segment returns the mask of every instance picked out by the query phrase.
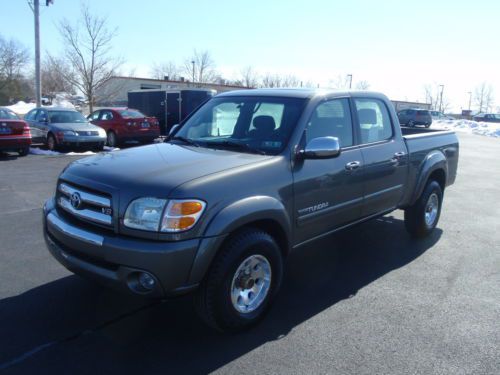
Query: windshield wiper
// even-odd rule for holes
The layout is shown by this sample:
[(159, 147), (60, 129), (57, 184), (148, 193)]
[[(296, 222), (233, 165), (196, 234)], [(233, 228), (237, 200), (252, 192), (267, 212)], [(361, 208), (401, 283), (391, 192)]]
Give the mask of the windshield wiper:
[(207, 147), (214, 146), (233, 148), (247, 151), (264, 155), (266, 154), (264, 151), (257, 148), (252, 147), (245, 143), (242, 143), (229, 140), (224, 140), (222, 141), (207, 141), (206, 144)]
[(178, 140), (190, 145), (197, 147), (200, 147), (200, 145), (196, 142), (188, 138), (181, 136), (175, 136), (169, 140)]

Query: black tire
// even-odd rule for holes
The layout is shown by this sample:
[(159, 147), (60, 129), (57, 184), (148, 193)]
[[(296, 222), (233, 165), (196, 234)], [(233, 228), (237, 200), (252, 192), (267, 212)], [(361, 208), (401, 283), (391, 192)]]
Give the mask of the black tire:
[(47, 137), (47, 141), (46, 142), (48, 150), (52, 151), (56, 151), (58, 147), (57, 142), (53, 134), (49, 133)]
[(30, 148), (28, 147), (23, 147), (25, 148), (21, 148), (18, 152), (19, 156), (23, 157), (24, 156), (28, 155), (29, 153)]
[[(280, 287), (283, 275), (283, 258), (279, 247), (271, 235), (256, 228), (247, 228), (238, 232), (227, 241), (217, 255), (195, 295), (195, 306), (200, 317), (210, 326), (222, 332), (236, 332), (247, 328), (258, 322), (264, 316)], [(262, 300), (253, 311), (242, 313), (234, 306), (231, 295), (232, 285), (236, 277), (236, 271), (242, 266), (249, 257), (256, 257), (266, 259), (271, 270), (269, 286)], [(255, 285), (258, 285), (259, 279), (255, 279)], [(254, 285), (253, 280), (245, 280), (250, 282)]]
[(107, 139), (106, 142), (107, 146), (115, 148), (118, 144), (118, 140), (115, 132), (111, 131), (108, 131), (107, 135)]
[[(428, 236), (435, 228), (439, 220), (442, 204), (443, 196), (443, 192), (440, 185), (436, 181), (432, 180), (428, 182), (421, 195), (413, 205), (405, 209), (404, 220), (406, 229), (414, 238), (422, 238)], [(431, 198), (437, 205), (437, 211), (435, 215), (431, 215), (430, 211), (432, 207)], [(426, 212), (429, 214), (426, 221)]]
[(426, 128), (429, 128), (430, 126), (430, 124), (425, 125)]

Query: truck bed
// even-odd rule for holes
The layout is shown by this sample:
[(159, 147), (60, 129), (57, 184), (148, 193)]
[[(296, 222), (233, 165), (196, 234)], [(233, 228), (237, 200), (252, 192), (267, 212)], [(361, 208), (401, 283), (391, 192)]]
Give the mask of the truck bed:
[[(408, 180), (409, 186), (415, 186), (417, 181), (421, 180), (420, 175), (425, 173), (425, 164), (429, 158), (434, 158), (441, 159), (445, 163), (446, 177), (445, 186), (451, 185), (454, 181), (456, 177), (458, 163), (459, 149), (458, 139), (454, 131), (442, 130), (423, 128), (413, 128), (401, 127), (402, 134), (408, 150), (410, 166)], [(404, 203), (412, 203), (415, 198), (415, 194), (405, 196)]]

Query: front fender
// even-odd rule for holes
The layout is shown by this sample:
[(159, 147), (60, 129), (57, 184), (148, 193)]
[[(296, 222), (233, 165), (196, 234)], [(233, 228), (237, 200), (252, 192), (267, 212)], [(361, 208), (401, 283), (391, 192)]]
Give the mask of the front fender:
[(191, 283), (197, 283), (201, 281), (220, 247), (229, 234), (244, 226), (260, 220), (273, 220), (285, 234), (287, 240), (288, 248), (290, 248), (291, 232), (291, 223), (286, 209), (282, 203), (275, 198), (267, 196), (252, 196), (232, 203), (221, 210), (211, 221), (208, 225), (193, 263), (189, 281)]
[(448, 175), (448, 166), (446, 156), (440, 151), (434, 151), (427, 155), (418, 173), (416, 186), (411, 200), (412, 205), (419, 198), (423, 191), (428, 180), (430, 175), (435, 171), (440, 169), (444, 171), (445, 175), (445, 182)]

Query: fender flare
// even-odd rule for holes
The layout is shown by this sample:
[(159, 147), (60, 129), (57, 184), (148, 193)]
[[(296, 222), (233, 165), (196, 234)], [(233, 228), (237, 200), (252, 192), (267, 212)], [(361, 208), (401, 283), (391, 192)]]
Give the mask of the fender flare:
[(445, 175), (445, 182), (448, 175), (448, 166), (446, 156), (440, 151), (434, 151), (426, 156), (425, 160), (422, 165), (419, 172), (416, 185), (410, 204), (413, 205), (416, 201), (421, 195), (431, 174), (437, 170), (442, 170)]
[(291, 247), (291, 223), (286, 210), (282, 202), (275, 198), (268, 196), (252, 196), (236, 201), (225, 207), (215, 215), (208, 225), (203, 238), (200, 242), (199, 248), (193, 263), (189, 278), (189, 284), (197, 283), (201, 281), (206, 273), (225, 239), (234, 231), (244, 226), (260, 220), (271, 220), (277, 223), (286, 238), (287, 248), (283, 250), (287, 253)]

